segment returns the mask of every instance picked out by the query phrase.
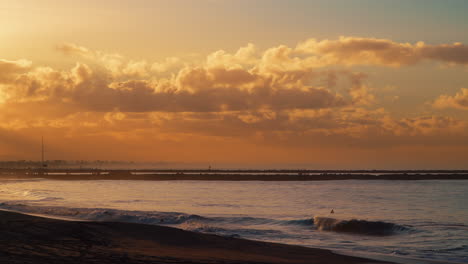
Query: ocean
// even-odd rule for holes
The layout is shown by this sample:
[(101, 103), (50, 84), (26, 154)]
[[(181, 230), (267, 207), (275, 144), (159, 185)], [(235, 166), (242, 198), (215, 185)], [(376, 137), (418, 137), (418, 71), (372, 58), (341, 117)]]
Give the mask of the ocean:
[(438, 260), (448, 262), (468, 263), (468, 181), (458, 180), (405, 181), (359, 180), (299, 182), (271, 182), (253, 181), (249, 182), (209, 181), (136, 181), (128, 180), (64, 181), (40, 179), (18, 180), (0, 180), (0, 209), (69, 219), (131, 222), (136, 223), (165, 225), (198, 232), (210, 233), (227, 236), (329, 249), (334, 251), (363, 255), (387, 256), (408, 259)]

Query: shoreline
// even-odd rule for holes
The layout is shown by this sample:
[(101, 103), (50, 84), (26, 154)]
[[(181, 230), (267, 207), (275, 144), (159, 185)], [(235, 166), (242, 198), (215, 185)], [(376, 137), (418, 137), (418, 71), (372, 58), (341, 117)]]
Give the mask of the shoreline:
[(15, 212), (0, 210), (0, 263), (22, 263), (38, 264), (53, 263), (160, 263), (208, 263), (212, 264), (247, 263), (326, 263), (330, 264), (339, 263), (361, 264), (368, 263), (393, 263), (364, 258), (337, 254), (329, 250), (257, 241), (192, 232), (170, 227), (151, 225), (115, 222), (87, 222), (63, 220), (28, 215)]

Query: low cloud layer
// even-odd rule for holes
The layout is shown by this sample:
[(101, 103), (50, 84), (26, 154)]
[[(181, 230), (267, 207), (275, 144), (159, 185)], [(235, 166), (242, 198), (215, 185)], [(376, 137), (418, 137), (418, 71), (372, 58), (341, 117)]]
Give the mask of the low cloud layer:
[[(173, 160), (181, 154), (203, 148), (199, 158), (207, 159), (223, 155), (227, 158), (243, 159), (242, 148), (257, 152), (268, 160), (288, 159), (306, 161), (307, 151), (314, 150), (315, 159), (325, 152), (329, 153), (328, 159), (333, 159), (333, 153), (346, 152), (348, 148), (363, 150), (387, 150), (415, 148), (422, 145), (428, 145), (435, 149), (456, 148), (460, 151), (468, 150), (468, 119), (440, 114), (437, 109), (452, 108), (468, 110), (468, 89), (464, 88), (454, 95), (441, 95), (432, 103), (434, 112), (395, 114), (381, 106), (377, 88), (368, 79), (369, 74), (358, 71), (351, 66), (362, 65), (374, 65), (399, 68), (429, 61), (464, 67), (468, 64), (468, 47), (459, 43), (438, 45), (399, 43), (384, 39), (344, 37), (335, 40), (307, 40), (292, 48), (282, 45), (261, 51), (252, 43), (232, 53), (220, 50), (203, 57), (169, 57), (158, 62), (132, 60), (118, 54), (109, 54), (73, 44), (61, 44), (55, 48), (67, 58), (77, 60), (75, 66), (69, 69), (58, 69), (45, 66), (33, 66), (29, 60), (0, 60), (0, 131), (5, 135), (17, 135), (26, 141), (42, 133), (65, 138), (59, 143), (69, 147), (73, 140), (79, 140), (83, 148), (96, 144), (103, 148), (125, 141), (132, 145), (119, 145), (134, 150), (130, 155), (122, 149), (116, 157), (144, 157), (159, 147), (180, 150), (166, 153)], [(6, 143), (1, 154), (22, 153)], [(105, 158), (103, 151), (96, 154), (96, 158)], [(205, 147), (213, 141), (220, 147)], [(194, 159), (196, 154), (188, 155), (186, 159)], [(143, 149), (139, 155), (138, 145)]]
[(453, 96), (447, 95), (442, 95), (438, 98), (437, 98), (433, 104), (434, 107), (439, 108), (452, 108), (464, 110), (468, 110), (468, 89), (463, 87), (460, 91)]
[(11, 61), (7, 60), (0, 59), (0, 83), (4, 83), (12, 81), (21, 73), (24, 72), (30, 68), (32, 64), (30, 61), (24, 60)]
[(322, 63), (331, 64), (360, 65), (377, 65), (397, 67), (407, 65), (412, 65), (424, 61), (436, 61), (448, 64), (468, 65), (468, 46), (461, 43), (430, 45), (423, 42), (418, 42), (414, 44), (406, 43), (400, 43), (385, 39), (346, 37), (341, 37), (337, 40), (324, 40), (320, 41), (313, 39), (300, 43), (297, 47), (297, 51), (307, 54), (313, 54), (321, 56)]

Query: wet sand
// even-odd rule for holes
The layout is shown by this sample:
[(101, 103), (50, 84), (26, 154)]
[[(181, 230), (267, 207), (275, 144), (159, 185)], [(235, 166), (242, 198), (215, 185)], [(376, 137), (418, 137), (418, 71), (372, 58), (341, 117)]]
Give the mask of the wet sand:
[(60, 220), (27, 215), (5, 211), (0, 211), (0, 263), (50, 264), (61, 263), (100, 263), (104, 264), (119, 263), (208, 263), (213, 264), (222, 263), (226, 264), (235, 263), (326, 263), (348, 263), (352, 264), (365, 263), (385, 263), (363, 258), (340, 255), (327, 250), (255, 241), (191, 232), (169, 227), (139, 224), (108, 222), (84, 222)]

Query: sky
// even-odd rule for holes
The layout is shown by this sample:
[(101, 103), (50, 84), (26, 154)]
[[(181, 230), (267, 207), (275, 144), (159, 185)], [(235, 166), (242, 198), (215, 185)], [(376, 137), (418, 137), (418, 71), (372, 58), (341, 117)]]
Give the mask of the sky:
[(468, 169), (468, 29), (468, 1), (460, 0), (371, 1), (367, 0), (119, 0), (83, 1), (61, 0), (0, 0), (0, 160), (39, 160), (42, 135), (46, 143), (46, 158), (52, 160), (110, 160), (204, 164), (221, 167), (288, 167), (322, 169)]

